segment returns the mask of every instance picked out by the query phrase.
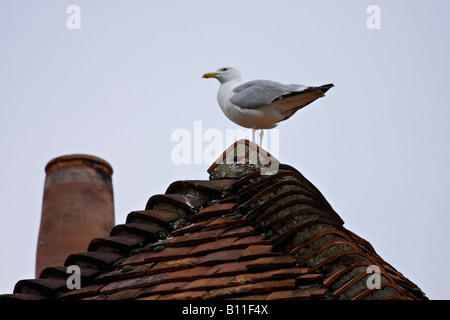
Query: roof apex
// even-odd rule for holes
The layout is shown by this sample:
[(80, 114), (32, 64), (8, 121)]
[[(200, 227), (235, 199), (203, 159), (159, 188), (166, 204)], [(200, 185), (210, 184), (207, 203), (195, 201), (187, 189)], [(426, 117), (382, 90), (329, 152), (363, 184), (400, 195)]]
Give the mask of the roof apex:
[(261, 169), (261, 175), (271, 175), (277, 172), (280, 164), (277, 159), (265, 150), (254, 143), (246, 139), (242, 139), (235, 142), (223, 152), (213, 164), (209, 167), (207, 171), (210, 175), (210, 179), (212, 180), (228, 178), (240, 178), (248, 174)]

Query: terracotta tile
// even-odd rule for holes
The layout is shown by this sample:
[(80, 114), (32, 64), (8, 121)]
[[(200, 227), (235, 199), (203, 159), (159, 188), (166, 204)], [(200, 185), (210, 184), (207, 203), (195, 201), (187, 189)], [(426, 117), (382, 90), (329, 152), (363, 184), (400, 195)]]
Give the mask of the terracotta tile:
[(267, 271), (266, 272), (271, 274), (273, 278), (294, 278), (306, 273), (310, 270), (308, 268), (294, 267), (286, 267), (288, 268), (284, 268)]
[(138, 247), (145, 242), (145, 238), (141, 237), (123, 237), (117, 236), (119, 237), (109, 237), (99, 238), (93, 239), (90, 243), (88, 247), (88, 251), (113, 251), (118, 252), (124, 254), (137, 247)]
[(142, 289), (128, 289), (130, 290), (125, 290), (116, 292), (110, 295), (106, 300), (125, 300), (134, 299), (139, 296), (139, 294), (144, 290)]
[(214, 229), (216, 230), (202, 231), (198, 232), (180, 236), (174, 237), (171, 239), (167, 240), (167, 244), (171, 246), (184, 246), (200, 244), (201, 243), (213, 241), (219, 238), (219, 237), (226, 229)]
[(278, 256), (274, 257), (269, 257), (259, 258), (253, 261), (249, 261), (246, 266), (250, 269), (267, 269), (285, 267), (290, 267), (295, 265), (297, 261), (296, 259), (290, 256)]
[(163, 249), (163, 250), (155, 252), (149, 252), (145, 258), (145, 262), (161, 261), (168, 260), (173, 260), (178, 259), (185, 258), (193, 248), (194, 247), (167, 247)]
[(219, 216), (233, 212), (237, 204), (233, 203), (222, 203), (224, 204), (220, 204), (207, 207), (195, 214), (189, 216), (190, 221), (191, 220), (196, 220), (203, 219), (215, 216)]
[[(43, 270), (42, 271), (38, 279), (61, 279), (66, 281), (68, 276), (67, 270), (67, 266), (59, 266), (57, 267), (48, 267)], [(84, 267), (80, 267), (81, 283), (82, 286), (92, 283), (96, 276), (98, 276), (102, 271), (96, 268)]]
[(68, 291), (62, 294), (57, 297), (59, 299), (79, 299), (88, 296), (97, 294), (99, 291), (104, 285), (105, 284), (95, 284), (84, 287), (79, 288), (81, 289), (76, 289)]
[(311, 294), (317, 289), (315, 288), (306, 288), (308, 289), (303, 289), (285, 290), (272, 292), (267, 298), (267, 300), (300, 300), (305, 299), (303, 300), (309, 299), (311, 298)]
[(136, 300), (157, 300), (162, 296), (158, 294), (155, 295), (147, 296), (137, 298)]
[(225, 298), (264, 293), (268, 293), (279, 290), (289, 290), (295, 288), (295, 279), (287, 279), (289, 280), (273, 281), (267, 281), (244, 285), (220, 289), (212, 290), (205, 296), (205, 299), (225, 299)]
[(236, 246), (244, 246), (246, 247), (252, 245), (268, 245), (270, 244), (270, 240), (267, 240), (263, 239), (260, 235), (256, 235), (254, 236), (250, 236), (244, 237), (240, 239), (233, 244)]
[(231, 263), (226, 263), (220, 264), (210, 267), (208, 271), (205, 274), (205, 276), (216, 276), (235, 275), (240, 273), (244, 273), (247, 271), (246, 262), (229, 262)]
[(272, 280), (273, 276), (274, 275), (268, 272), (261, 272), (259, 273), (246, 273), (238, 274), (235, 276), (234, 283), (237, 285), (241, 285), (253, 283), (257, 282), (266, 281)]
[(293, 289), (295, 288), (295, 280), (293, 279), (286, 279), (286, 280), (258, 282), (250, 285), (249, 288), (249, 293), (261, 293), (272, 292), (276, 290), (280, 290)]
[(273, 246), (271, 245), (251, 245), (245, 249), (241, 256), (241, 259), (248, 259), (252, 258), (261, 257), (273, 256), (282, 255), (282, 253), (280, 252), (273, 252)]
[(159, 284), (166, 275), (168, 273), (162, 273), (160, 274), (156, 274), (148, 276), (137, 278), (122, 280), (110, 283), (103, 287), (100, 291), (102, 294), (111, 293), (123, 290), (140, 288), (148, 286), (153, 286)]
[(189, 225), (185, 226), (175, 230), (171, 231), (171, 235), (174, 236), (178, 236), (197, 231), (202, 229), (205, 228), (209, 221), (201, 221), (199, 222), (193, 223)]
[(80, 267), (92, 267), (102, 269), (104, 269), (113, 264), (113, 263), (124, 256), (120, 254), (115, 252), (93, 251), (91, 252), (84, 252), (72, 254), (68, 256), (64, 264), (66, 266), (73, 265), (77, 265)]
[(198, 245), (191, 250), (189, 254), (192, 255), (196, 255), (205, 254), (216, 251), (226, 248), (230, 247), (232, 243), (239, 239), (235, 237), (233, 238), (227, 238), (221, 239), (214, 241), (205, 243)]
[(189, 257), (191, 258), (188, 258), (159, 262), (152, 268), (147, 271), (148, 274), (156, 274), (166, 272), (171, 272), (186, 269), (195, 267), (197, 264), (198, 258), (193, 257)]
[(160, 226), (155, 224), (143, 223), (131, 222), (133, 223), (120, 224), (115, 226), (111, 231), (110, 236), (121, 236), (144, 237), (148, 241), (156, 241), (161, 233), (165, 229)]
[(181, 218), (181, 214), (175, 212), (164, 210), (142, 210), (140, 211), (134, 211), (128, 214), (126, 221), (126, 223), (137, 222), (148, 222), (155, 223), (165, 228), (170, 228), (170, 223), (180, 218)]
[(230, 297), (225, 300), (266, 300), (269, 294), (256, 294), (254, 295), (248, 295), (237, 297)]
[(149, 264), (135, 265), (126, 265), (118, 269), (113, 270), (102, 274), (95, 279), (97, 282), (104, 283), (125, 279), (141, 277), (147, 274), (148, 269), (152, 268), (156, 263), (147, 263)]
[(138, 252), (140, 253), (136, 253), (127, 258), (122, 262), (121, 261), (120, 266), (131, 265), (131, 266), (145, 263), (145, 259), (149, 254), (149, 252)]
[(146, 295), (163, 294), (170, 293), (174, 293), (183, 291), (184, 287), (188, 285), (190, 283), (186, 281), (187, 282), (172, 282), (160, 284), (153, 286), (142, 291), (141, 293), (143, 296)]
[(250, 283), (265, 281), (280, 279), (280, 280), (285, 279), (292, 279), (300, 275), (305, 273), (305, 269), (301, 268), (286, 268), (284, 269), (267, 270), (262, 272), (256, 273), (246, 273), (236, 274), (234, 282), (241, 284), (245, 284)]
[(171, 272), (165, 277), (163, 282), (177, 281), (194, 280), (201, 278), (207, 272), (208, 272), (211, 268), (207, 266), (197, 266), (197, 267)]
[(203, 290), (201, 291), (190, 291), (177, 293), (164, 295), (159, 296), (160, 300), (201, 300), (203, 296), (207, 295), (207, 291)]
[(246, 216), (232, 215), (231, 216), (219, 217), (210, 222), (206, 225), (206, 229), (209, 230), (226, 227), (234, 227), (241, 226), (248, 223)]
[(218, 200), (220, 204), (221, 203), (236, 203), (238, 202), (238, 198), (239, 198), (237, 194), (232, 194), (230, 195), (225, 197)]
[(312, 288), (298, 289), (292, 290), (278, 291), (271, 293), (267, 298), (267, 300), (302, 300), (319, 299), (324, 297), (329, 289), (322, 287), (310, 287)]
[(160, 210), (162, 206), (157, 204), (165, 203), (179, 208), (187, 213), (191, 212), (192, 213), (197, 211), (206, 201), (206, 199), (178, 194), (161, 194), (157, 195), (151, 196), (146, 205), (145, 210), (155, 210), (153, 209)]
[(222, 179), (220, 180), (186, 180), (173, 182), (167, 189), (165, 194), (178, 193), (188, 190), (197, 190), (202, 193), (215, 197), (222, 197), (224, 190), (230, 189), (236, 181), (235, 179)]
[(59, 293), (62, 293), (68, 290), (66, 283), (66, 280), (58, 279), (25, 279), (17, 282), (12, 293), (35, 294), (42, 295), (47, 297), (54, 296)]
[(297, 282), (297, 285), (308, 285), (310, 284), (317, 283), (323, 279), (323, 275), (321, 274), (316, 273), (312, 273), (310, 274), (305, 274), (300, 276), (296, 278)]
[(99, 295), (86, 297), (81, 299), (82, 300), (104, 300), (109, 297), (105, 294), (101, 294)]
[(206, 265), (217, 264), (235, 261), (239, 258), (242, 253), (244, 249), (236, 249), (232, 250), (227, 250), (215, 252), (209, 254), (205, 256), (200, 258), (198, 262), (199, 265)]
[(242, 226), (244, 227), (240, 227), (229, 229), (221, 234), (220, 236), (221, 238), (230, 237), (240, 237), (251, 236), (256, 234), (256, 232), (252, 226)]
[(319, 287), (321, 288), (318, 288), (314, 291), (311, 294), (311, 298), (314, 299), (320, 299), (325, 297), (328, 291), (328, 288), (324, 287)]
[(225, 277), (205, 278), (199, 279), (188, 283), (184, 288), (186, 290), (208, 290), (220, 288), (229, 286), (232, 282), (234, 278), (234, 276), (228, 276), (230, 277)]
[(219, 299), (225, 299), (231, 297), (236, 297), (246, 295), (250, 294), (249, 293), (249, 286), (251, 285), (243, 285), (241, 286), (230, 287), (213, 290), (208, 291), (208, 292), (203, 298), (203, 299), (207, 300), (214, 299), (212, 300)]
[(29, 300), (43, 300), (48, 298), (44, 296), (36, 294), (0, 294), (0, 301), (11, 301), (16, 300), (14, 301)]

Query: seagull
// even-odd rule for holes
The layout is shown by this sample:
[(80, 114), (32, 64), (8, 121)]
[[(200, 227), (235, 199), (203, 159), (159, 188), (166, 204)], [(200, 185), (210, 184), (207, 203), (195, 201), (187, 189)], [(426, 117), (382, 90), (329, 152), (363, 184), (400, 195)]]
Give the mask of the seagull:
[(255, 80), (243, 83), (240, 71), (234, 67), (222, 67), (213, 72), (205, 73), (201, 78), (215, 78), (220, 82), (220, 86), (218, 90), (217, 97), (218, 103), (221, 109), (228, 119), (237, 124), (243, 127), (252, 129), (252, 140), (255, 144), (255, 131), (260, 129), (260, 145), (261, 147), (264, 134), (264, 129), (271, 129), (277, 126), (279, 122), (289, 119), (294, 114), (299, 110), (317, 99), (324, 96), (327, 91), (335, 85), (327, 84), (318, 87), (312, 86), (306, 86), (298, 84), (284, 84), (269, 80)]

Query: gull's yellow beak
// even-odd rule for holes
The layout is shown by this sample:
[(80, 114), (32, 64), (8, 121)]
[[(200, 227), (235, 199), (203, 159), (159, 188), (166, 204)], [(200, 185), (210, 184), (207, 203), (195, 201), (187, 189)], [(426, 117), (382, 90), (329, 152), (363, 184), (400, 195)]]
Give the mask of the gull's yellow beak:
[(211, 72), (207, 72), (209, 73), (205, 73), (202, 77), (203, 78), (215, 78), (217, 75), (217, 73)]

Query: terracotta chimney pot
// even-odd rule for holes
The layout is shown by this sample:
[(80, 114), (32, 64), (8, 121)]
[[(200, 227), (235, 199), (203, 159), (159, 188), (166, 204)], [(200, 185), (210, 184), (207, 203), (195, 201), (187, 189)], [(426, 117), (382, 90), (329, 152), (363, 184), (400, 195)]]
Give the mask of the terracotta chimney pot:
[(114, 206), (112, 180), (112, 166), (104, 160), (90, 155), (74, 154), (59, 157), (50, 161), (45, 168), (46, 176), (44, 190), (40, 228), (37, 247), (36, 264), (36, 278), (38, 278), (42, 270), (50, 266), (62, 266), (69, 254), (86, 251), (90, 241), (95, 238), (108, 236), (114, 225)]

